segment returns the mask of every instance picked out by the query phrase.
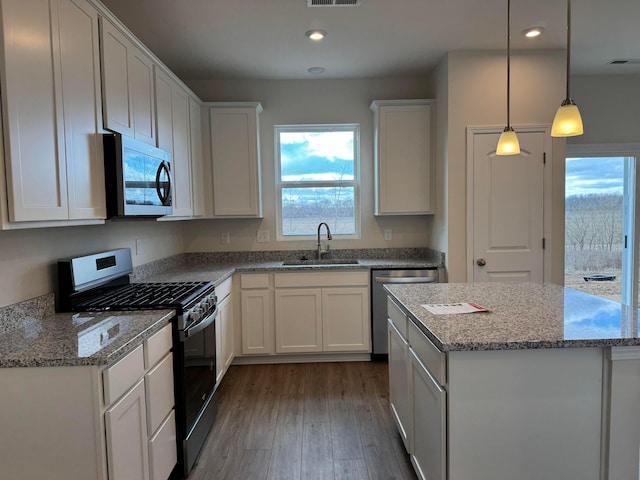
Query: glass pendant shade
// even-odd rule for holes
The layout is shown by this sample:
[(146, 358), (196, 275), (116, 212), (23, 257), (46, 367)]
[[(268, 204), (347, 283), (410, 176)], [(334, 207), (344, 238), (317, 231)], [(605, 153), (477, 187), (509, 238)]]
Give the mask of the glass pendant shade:
[(515, 132), (512, 128), (508, 127), (503, 131), (500, 137), (497, 145), (496, 152), (497, 155), (515, 155), (520, 154), (520, 147), (519, 142), (517, 136)]
[(553, 137), (563, 137), (578, 136), (583, 134), (583, 125), (581, 115), (577, 105), (570, 99), (566, 99), (556, 112), (552, 126), (551, 135)]

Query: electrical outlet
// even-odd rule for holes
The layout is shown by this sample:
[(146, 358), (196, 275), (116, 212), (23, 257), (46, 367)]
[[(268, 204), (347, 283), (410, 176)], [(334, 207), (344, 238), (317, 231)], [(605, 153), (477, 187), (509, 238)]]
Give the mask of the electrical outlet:
[(269, 238), (269, 231), (264, 230), (262, 231), (258, 231), (257, 234), (257, 242), (260, 243), (267, 243), (270, 241)]
[(391, 241), (393, 236), (392, 231), (392, 229), (385, 229), (384, 232), (384, 240), (387, 241)]
[(226, 245), (230, 244), (230, 233), (228, 232), (222, 232), (221, 235), (220, 243)]
[(142, 239), (136, 239), (135, 242), (135, 249), (136, 255), (142, 255), (144, 251), (144, 243)]

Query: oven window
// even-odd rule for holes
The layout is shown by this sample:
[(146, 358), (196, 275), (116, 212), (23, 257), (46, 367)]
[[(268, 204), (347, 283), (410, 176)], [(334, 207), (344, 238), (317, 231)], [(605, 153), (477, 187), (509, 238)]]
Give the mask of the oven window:
[(186, 426), (187, 434), (191, 430), (207, 399), (214, 391), (216, 379), (216, 357), (215, 334), (215, 322), (205, 329), (198, 333), (185, 339), (184, 348), (185, 362)]

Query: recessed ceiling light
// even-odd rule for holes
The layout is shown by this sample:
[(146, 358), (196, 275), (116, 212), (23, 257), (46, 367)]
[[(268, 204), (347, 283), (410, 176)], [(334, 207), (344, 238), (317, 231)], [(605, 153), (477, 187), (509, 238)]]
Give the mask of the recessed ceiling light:
[(308, 38), (314, 41), (319, 41), (325, 38), (327, 32), (323, 30), (319, 29), (315, 29), (313, 30), (309, 30), (305, 33)]
[(315, 75), (324, 73), (326, 68), (317, 66), (316, 67), (312, 67), (308, 68), (308, 72), (311, 74), (315, 74)]
[(544, 28), (540, 26), (536, 26), (523, 30), (521, 34), (528, 38), (532, 38), (540, 36), (543, 32)]

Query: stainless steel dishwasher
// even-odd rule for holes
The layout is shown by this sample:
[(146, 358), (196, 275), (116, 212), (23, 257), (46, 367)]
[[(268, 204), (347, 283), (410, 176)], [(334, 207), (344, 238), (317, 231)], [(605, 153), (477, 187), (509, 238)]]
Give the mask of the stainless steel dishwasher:
[(386, 359), (388, 355), (387, 312), (387, 293), (383, 287), (384, 284), (397, 283), (407, 284), (408, 283), (435, 283), (439, 282), (439, 270), (436, 266), (432, 268), (408, 269), (371, 270), (371, 295), (372, 317), (372, 360), (382, 360)]

